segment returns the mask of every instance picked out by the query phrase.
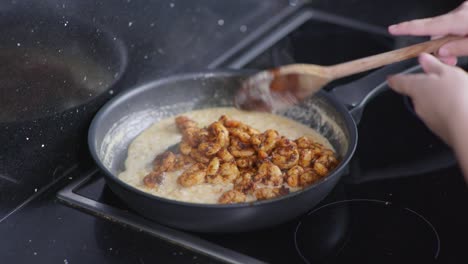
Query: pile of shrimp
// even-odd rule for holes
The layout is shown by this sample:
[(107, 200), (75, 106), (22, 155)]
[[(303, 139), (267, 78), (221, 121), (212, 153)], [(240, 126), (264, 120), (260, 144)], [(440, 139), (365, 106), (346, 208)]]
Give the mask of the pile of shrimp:
[(312, 184), (325, 176), (338, 165), (338, 160), (333, 151), (306, 137), (301, 137), (295, 140), (291, 140), (281, 135), (276, 131), (271, 129), (261, 132), (247, 125), (223, 115), (215, 122), (201, 129), (196, 122), (184, 116), (180, 116), (175, 119), (176, 124), (183, 137), (179, 147), (180, 154), (167, 151), (157, 156), (153, 163), (153, 171), (144, 177), (143, 181), (144, 185), (150, 188), (154, 188), (162, 182), (165, 172), (176, 171), (183, 171), (176, 182), (183, 187), (188, 187), (200, 184), (222, 184), (229, 183), (233, 184), (233, 189), (225, 192), (219, 197), (218, 202), (222, 204), (245, 202), (248, 194), (259, 200), (271, 199), (289, 193), (290, 188), (303, 188)]

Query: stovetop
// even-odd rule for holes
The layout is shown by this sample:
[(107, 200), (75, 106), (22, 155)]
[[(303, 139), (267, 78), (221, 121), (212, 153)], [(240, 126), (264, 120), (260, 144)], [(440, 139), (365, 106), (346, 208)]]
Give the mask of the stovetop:
[[(172, 229), (147, 220), (132, 211), (111, 192), (106, 185), (102, 173), (96, 169), (59, 192), (59, 198), (68, 204), (111, 221), (120, 223), (148, 233), (174, 244), (179, 244), (200, 254), (231, 263), (254, 263), (258, 262), (279, 263), (342, 263), (346, 262), (385, 263), (427, 262), (438, 261), (445, 263), (466, 259), (463, 245), (458, 242), (468, 233), (465, 224), (468, 219), (466, 208), (468, 193), (460, 171), (453, 163), (447, 162), (446, 167), (423, 173), (419, 167), (406, 166), (406, 174), (398, 173), (399, 164), (411, 164), (411, 156), (416, 161), (435, 153), (445, 153), (445, 145), (426, 129), (407, 108), (402, 97), (391, 92), (385, 92), (371, 103), (365, 113), (359, 130), (361, 137), (354, 163), (350, 171), (323, 202), (303, 216), (273, 228), (251, 232), (232, 234), (204, 234)], [(389, 114), (387, 108), (391, 106), (394, 111)], [(367, 126), (369, 120), (373, 120), (373, 126)], [(403, 130), (401, 123), (407, 123)], [(447, 161), (452, 158), (448, 152)]]
[[(126, 225), (220, 261), (235, 263), (253, 263), (257, 262), (280, 263), (338, 263), (359, 261), (386, 263), (405, 262), (410, 260), (422, 262), (459, 259), (464, 257), (462, 246), (456, 242), (458, 236), (467, 230), (462, 224), (468, 219), (468, 211), (460, 209), (466, 206), (468, 195), (462, 176), (456, 167), (452, 153), (437, 137), (433, 135), (413, 113), (403, 97), (387, 90), (374, 99), (366, 108), (359, 130), (359, 142), (357, 152), (349, 169), (349, 173), (323, 202), (301, 217), (273, 228), (251, 232), (231, 234), (204, 234), (172, 229), (147, 220), (131, 210), (112, 193), (105, 183), (102, 173), (96, 169), (59, 192), (59, 199), (70, 205), (112, 221)], [(367, 25), (358, 25), (354, 28), (327, 21), (330, 17), (310, 15), (301, 26), (280, 40), (271, 48), (253, 58), (245, 67), (261, 68), (294, 61), (328, 64), (390, 49), (395, 42), (380, 30)], [(322, 44), (327, 43), (349, 43), (354, 47), (351, 52), (338, 45), (327, 45), (325, 53)], [(354, 76), (330, 85), (327, 89), (360, 77)], [(305, 53), (306, 47), (316, 51), (320, 46), (322, 53)], [(231, 64), (236, 66), (244, 60), (241, 55)], [(313, 31), (318, 28), (324, 30), (319, 33)], [(333, 58), (324, 54), (336, 54)]]
[[(84, 263), (147, 263), (151, 261), (166, 263), (216, 263), (221, 262), (244, 263), (266, 262), (273, 263), (341, 263), (347, 262), (384, 263), (428, 262), (461, 263), (468, 261), (462, 241), (468, 234), (467, 221), (468, 188), (450, 150), (419, 121), (409, 108), (406, 99), (388, 90), (376, 97), (366, 108), (360, 124), (358, 149), (350, 164), (348, 173), (325, 200), (302, 216), (270, 229), (238, 234), (201, 234), (172, 229), (143, 218), (126, 207), (108, 188), (101, 173), (92, 162), (84, 144), (87, 123), (99, 104), (71, 109), (65, 119), (51, 122), (66, 122), (65, 131), (57, 134), (59, 144), (37, 123), (20, 123), (20, 133), (12, 140), (6, 140), (8, 146), (20, 148), (21, 162), (29, 166), (26, 174), (15, 169), (20, 178), (9, 177), (8, 173), (0, 172), (1, 186), (0, 233), (5, 239), (0, 248), (2, 259), (7, 263), (40, 262), (48, 263), (52, 260), (67, 263), (72, 260)], [(113, 5), (82, 1), (88, 10), (106, 10), (105, 15), (96, 17), (104, 24), (111, 21), (119, 34), (129, 39), (130, 63), (134, 63), (121, 87), (135, 85), (155, 76), (197, 68), (197, 61), (211, 61), (207, 68), (265, 68), (292, 62), (307, 62), (327, 65), (392, 49), (419, 40), (415, 38), (390, 38), (382, 27), (324, 13), (306, 7), (294, 12), (278, 12), (282, 4), (267, 6), (251, 0), (257, 16), (249, 17), (247, 13), (231, 24), (228, 14), (219, 19), (210, 9), (187, 7), (182, 8), (193, 19), (203, 19), (195, 14), (208, 14), (207, 18), (214, 23), (216, 39), (222, 39), (223, 47), (242, 38), (235, 34), (248, 34), (269, 11), (281, 15), (270, 20), (230, 49), (216, 55), (204, 53), (187, 63), (183, 60), (177, 61), (180, 68), (165, 68), (158, 64), (159, 60), (168, 61), (179, 52), (168, 43), (161, 53), (157, 39), (148, 40), (147, 35), (136, 34), (150, 30), (154, 21), (149, 11), (139, 19), (134, 12), (116, 13), (126, 19), (113, 19), (114, 9), (121, 5), (129, 8), (138, 4), (132, 1)], [(174, 6), (181, 7), (180, 1), (159, 1), (157, 6), (167, 11), (167, 17)], [(332, 83), (326, 89), (351, 81), (365, 75), (361, 74)], [(189, 34), (197, 44), (197, 49), (205, 47), (197, 38)], [(29, 138), (30, 131), (40, 131), (37, 138)], [(39, 157), (28, 163), (22, 159), (35, 155)], [(109, 98), (120, 89), (105, 91)], [(21, 168), (21, 163), (16, 163), (7, 168)], [(370, 13), (364, 12), (363, 20), (369, 19)], [(297, 1), (289, 1), (289, 7), (297, 5)], [(199, 30), (199, 25), (193, 21), (192, 27)], [(421, 15), (421, 8), (411, 16)], [(135, 26), (144, 26), (142, 31), (137, 31)], [(164, 33), (165, 27), (159, 27), (160, 34)], [(222, 37), (229, 32), (232, 39)], [(91, 17), (96, 13), (90, 12), (85, 15)], [(81, 136), (79, 141), (70, 140)], [(150, 49), (155, 53), (144, 53)], [(33, 149), (23, 147), (33, 145)]]

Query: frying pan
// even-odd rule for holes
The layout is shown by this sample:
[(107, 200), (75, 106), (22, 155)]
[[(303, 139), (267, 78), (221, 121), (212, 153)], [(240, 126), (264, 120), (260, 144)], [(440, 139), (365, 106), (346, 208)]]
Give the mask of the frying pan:
[(161, 119), (195, 109), (225, 106), (232, 106), (232, 98), (241, 81), (254, 72), (241, 70), (204, 73), (182, 74), (154, 81), (129, 90), (114, 98), (101, 108), (91, 123), (88, 141), (91, 154), (104, 173), (108, 185), (129, 207), (146, 217), (166, 225), (187, 230), (202, 232), (237, 232), (269, 227), (291, 219), (314, 207), (329, 193), (344, 174), (357, 146), (358, 137), (356, 124), (360, 119), (362, 111), (367, 102), (386, 87), (383, 81), (388, 74), (397, 73), (409, 68), (415, 61), (407, 61), (385, 67), (357, 81), (329, 92), (321, 91), (297, 105), (278, 114), (280, 114), (312, 127), (330, 141), (341, 160), (339, 166), (319, 181), (303, 190), (273, 199), (248, 203), (220, 205), (216, 204), (198, 204), (171, 200), (146, 193), (121, 181), (117, 176), (123, 170), (129, 144), (136, 136), (153, 123)]
[(88, 132), (89, 124), (95, 113), (111, 96), (111, 91), (117, 91), (133, 80), (127, 73), (128, 53), (125, 43), (108, 27), (83, 18), (78, 14), (71, 14), (64, 16), (63, 9), (47, 8), (48, 2), (36, 3), (42, 8), (31, 8), (33, 1), (17, 1), (17, 4), (2, 2), (0, 10), (0, 84), (0, 145), (2, 146), (0, 156), (0, 184), (3, 188), (0, 196), (0, 200), (6, 202), (0, 211), (11, 210), (34, 193), (35, 188), (40, 189), (76, 165), (78, 161), (85, 164), (83, 158), (88, 156), (85, 136)]

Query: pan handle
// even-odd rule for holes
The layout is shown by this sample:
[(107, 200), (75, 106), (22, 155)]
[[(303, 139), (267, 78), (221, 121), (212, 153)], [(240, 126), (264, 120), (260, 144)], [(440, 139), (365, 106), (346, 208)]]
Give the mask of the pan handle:
[[(364, 108), (370, 100), (380, 93), (388, 89), (387, 83), (385, 80), (388, 75), (402, 73), (402, 74), (416, 72), (421, 69), (416, 59), (409, 60), (397, 63), (384, 67), (356, 81), (340, 86), (335, 87), (331, 91), (348, 109), (356, 123), (360, 122)], [(418, 175), (451, 167), (456, 165), (456, 159), (451, 151), (447, 150), (440, 153), (436, 153), (432, 156), (417, 162), (413, 162), (402, 164), (396, 164), (390, 168), (367, 171), (361, 171), (358, 158), (356, 158), (351, 161), (349, 169), (350, 169), (349, 177), (346, 177), (346, 182), (353, 184), (396, 178), (409, 177), (407, 176)]]
[(398, 164), (393, 165), (392, 167), (379, 169), (379, 168), (368, 170), (362, 170), (360, 163), (359, 158), (356, 158), (351, 161), (349, 165), (349, 173), (344, 181), (349, 184), (358, 184), (382, 180), (385, 180), (397, 178), (403, 178), (425, 174), (456, 166), (457, 163), (454, 155), (449, 149), (433, 155), (433, 156), (417, 161)]
[(362, 78), (347, 84), (335, 87), (330, 92), (348, 108), (356, 123), (359, 123), (361, 119), (363, 111), (368, 102), (377, 95), (388, 88), (386, 81), (385, 82), (387, 76), (392, 74), (412, 72), (421, 67), (417, 63), (416, 58), (389, 65), (375, 71)]

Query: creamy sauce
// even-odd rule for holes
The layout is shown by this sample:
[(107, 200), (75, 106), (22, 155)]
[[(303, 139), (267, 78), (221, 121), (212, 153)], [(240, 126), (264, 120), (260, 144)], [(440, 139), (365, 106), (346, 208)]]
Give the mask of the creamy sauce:
[[(181, 136), (175, 124), (175, 117), (171, 117), (154, 124), (140, 134), (129, 146), (127, 158), (125, 162), (125, 171), (119, 174), (119, 178), (125, 182), (141, 190), (154, 195), (175, 200), (197, 203), (215, 204), (222, 193), (233, 188), (233, 184), (223, 184), (215, 185), (206, 183), (190, 187), (183, 187), (177, 184), (177, 179), (181, 172), (165, 173), (163, 182), (156, 188), (148, 188), (143, 185), (143, 179), (152, 169), (152, 162), (157, 155), (163, 152), (169, 147), (180, 142)], [(295, 121), (284, 117), (268, 113), (243, 111), (230, 107), (224, 108), (213, 108), (194, 111), (182, 114), (190, 118), (198, 123), (200, 127), (207, 126), (218, 119), (222, 115), (226, 115), (231, 118), (242, 122), (262, 132), (268, 129), (275, 129), (282, 135), (290, 139), (296, 139), (302, 136), (306, 136), (328, 148), (333, 149), (329, 142), (322, 136), (313, 129)], [(248, 201), (255, 199), (252, 197), (248, 197)], [(299, 189), (291, 189), (292, 192)]]

